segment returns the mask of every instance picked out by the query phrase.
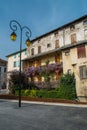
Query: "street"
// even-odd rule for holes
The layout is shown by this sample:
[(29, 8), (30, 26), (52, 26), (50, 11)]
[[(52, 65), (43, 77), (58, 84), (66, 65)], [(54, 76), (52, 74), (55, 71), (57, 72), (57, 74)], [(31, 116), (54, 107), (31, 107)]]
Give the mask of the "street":
[(87, 108), (85, 107), (74, 107), (66, 106), (50, 105), (38, 104), (26, 103), (22, 103), (22, 107), (20, 109), (17, 102), (13, 102), (6, 100), (0, 100), (0, 130), (87, 130)]

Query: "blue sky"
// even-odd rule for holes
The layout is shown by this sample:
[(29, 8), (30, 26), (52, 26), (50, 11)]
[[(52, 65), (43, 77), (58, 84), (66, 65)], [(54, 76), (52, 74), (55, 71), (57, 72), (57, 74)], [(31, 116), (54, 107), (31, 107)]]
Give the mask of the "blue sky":
[[(10, 54), (19, 50), (20, 34), (19, 35), (20, 31), (18, 28), (17, 35), (17, 40), (14, 42), (13, 43), (10, 39), (11, 30), (9, 26), (9, 22), (12, 20), (17, 20), (21, 25), (22, 26), (26, 26), (30, 28), (32, 32), (32, 36), (31, 39), (33, 39), (56, 28), (76, 19), (86, 14), (87, 14), (87, 0), (0, 0), (0, 58), (6, 59), (6, 55)], [(22, 48), (24, 49), (26, 47), (24, 43), (25, 38), (23, 35), (23, 41)]]

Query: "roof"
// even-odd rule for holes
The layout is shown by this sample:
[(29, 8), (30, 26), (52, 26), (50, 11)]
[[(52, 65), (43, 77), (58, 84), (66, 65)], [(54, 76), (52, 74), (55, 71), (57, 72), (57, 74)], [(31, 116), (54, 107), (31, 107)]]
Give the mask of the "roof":
[(40, 39), (41, 38), (55, 32), (68, 26), (80, 21), (87, 18), (87, 15), (85, 15), (81, 17), (70, 22), (59, 27), (55, 29), (44, 34), (40, 36), (39, 36), (36, 38), (30, 41), (33, 42)]
[[(10, 54), (5, 57), (9, 57), (16, 54), (20, 53), (20, 51), (16, 51), (16, 52)], [(22, 48), (21, 52), (25, 51), (27, 48), (23, 49)]]
[(0, 59), (0, 63), (7, 63), (7, 61), (2, 59)]
[[(31, 39), (31, 43), (32, 43), (37, 40), (39, 40), (39, 39), (48, 35), (55, 32), (68, 26), (80, 21), (86, 19), (87, 17), (87, 15), (85, 15), (81, 17), (70, 22), (59, 27), (55, 29), (44, 34), (40, 36), (39, 36), (36, 38), (32, 40)], [(20, 52), (21, 51), (16, 51), (18, 52), (15, 52), (6, 56), (7, 57), (11, 56)], [(22, 51), (26, 50), (26, 48), (22, 50)]]

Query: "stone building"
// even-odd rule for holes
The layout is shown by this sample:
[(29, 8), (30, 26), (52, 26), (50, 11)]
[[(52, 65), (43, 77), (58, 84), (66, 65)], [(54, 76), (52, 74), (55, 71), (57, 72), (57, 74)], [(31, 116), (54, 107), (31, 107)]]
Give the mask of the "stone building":
[(2, 59), (0, 59), (0, 89), (5, 89), (6, 87), (7, 75), (7, 61), (6, 61)]
[[(51, 65), (52, 64), (59, 63), (63, 70), (63, 73), (70, 72), (68, 73), (72, 73), (74, 72), (76, 80), (76, 89), (78, 98), (82, 101), (86, 101), (87, 93), (87, 15), (84, 16), (79, 18), (75, 20), (60, 27), (53, 30), (34, 39), (30, 42), (32, 43), (28, 48), (23, 50), (22, 53), (22, 70), (26, 69), (29, 65), (29, 67), (33, 66), (35, 67), (40, 66), (44, 66), (47, 60), (49, 60)], [(15, 59), (15, 54), (19, 55), (17, 54), (20, 52), (15, 52), (15, 53), (8, 55), (8, 71), (11, 71), (15, 69), (18, 69), (16, 65), (17, 65), (18, 59)], [(60, 78), (60, 73), (56, 75), (54, 79), (57, 80)], [(34, 79), (38, 81), (43, 79), (35, 77), (38, 79)], [(27, 53), (25, 56), (24, 53), (26, 49)]]

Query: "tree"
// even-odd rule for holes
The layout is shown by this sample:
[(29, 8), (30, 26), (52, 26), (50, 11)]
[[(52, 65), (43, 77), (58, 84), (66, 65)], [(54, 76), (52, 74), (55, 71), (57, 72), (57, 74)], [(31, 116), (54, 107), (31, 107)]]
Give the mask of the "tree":
[[(9, 79), (10, 84), (9, 89), (11, 93), (14, 93), (15, 91), (15, 89), (19, 89), (20, 85), (19, 87), (19, 82), (20, 78), (19, 75), (19, 71), (13, 71), (12, 73), (11, 71), (10, 80)], [(26, 89), (27, 87), (27, 82), (28, 84), (27, 79), (28, 78), (26, 78), (24, 73), (22, 71), (21, 76), (21, 85), (22, 89)]]
[(63, 74), (63, 75), (60, 79), (60, 85), (59, 92), (60, 98), (69, 99), (75, 99), (76, 97), (76, 84), (75, 86), (76, 81), (75, 78), (74, 73), (65, 73), (67, 74)]

